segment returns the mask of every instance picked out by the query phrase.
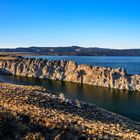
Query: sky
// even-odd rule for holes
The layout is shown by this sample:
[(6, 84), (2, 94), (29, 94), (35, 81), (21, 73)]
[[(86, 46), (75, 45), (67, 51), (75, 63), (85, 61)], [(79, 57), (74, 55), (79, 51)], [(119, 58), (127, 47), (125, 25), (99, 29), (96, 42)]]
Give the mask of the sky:
[(0, 48), (10, 48), (21, 47), (38, 46), (42, 47), (69, 46), (75, 45), (85, 47), (93, 47), (110, 48), (119, 49), (136, 48), (140, 48), (140, 0), (0, 0)]

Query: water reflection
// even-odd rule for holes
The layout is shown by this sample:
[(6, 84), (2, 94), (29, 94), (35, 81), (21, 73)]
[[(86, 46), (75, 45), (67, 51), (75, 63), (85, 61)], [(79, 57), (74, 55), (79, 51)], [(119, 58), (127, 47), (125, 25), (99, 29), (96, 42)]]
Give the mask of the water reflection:
[(11, 83), (26, 85), (37, 85), (42, 86), (46, 88), (51, 91), (56, 92), (62, 92), (69, 98), (74, 99), (76, 98), (87, 102), (90, 103), (96, 104), (101, 107), (106, 109), (123, 115), (136, 120), (139, 121), (140, 121), (140, 93), (138, 92), (133, 93), (129, 91), (125, 91), (121, 90), (104, 88), (102, 87), (98, 87), (90, 85), (81, 84), (66, 82), (49, 80), (45, 80), (36, 78), (25, 78), (16, 76), (12, 76), (0, 75), (0, 80), (3, 81)]

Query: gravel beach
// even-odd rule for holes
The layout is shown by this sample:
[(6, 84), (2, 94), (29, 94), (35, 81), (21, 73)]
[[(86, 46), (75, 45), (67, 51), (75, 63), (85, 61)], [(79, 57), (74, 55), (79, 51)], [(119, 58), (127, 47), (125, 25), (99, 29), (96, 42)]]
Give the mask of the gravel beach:
[(128, 140), (140, 140), (140, 122), (135, 122), (129, 119), (114, 113), (105, 110), (100, 108), (95, 105), (91, 105), (77, 100), (71, 100), (64, 97), (63, 93), (53, 93), (41, 87), (33, 86), (24, 86), (8, 84), (4, 83), (0, 83), (0, 139), (3, 140), (17, 139), (36, 140), (69, 140), (100, 139), (123, 140), (121, 139)]

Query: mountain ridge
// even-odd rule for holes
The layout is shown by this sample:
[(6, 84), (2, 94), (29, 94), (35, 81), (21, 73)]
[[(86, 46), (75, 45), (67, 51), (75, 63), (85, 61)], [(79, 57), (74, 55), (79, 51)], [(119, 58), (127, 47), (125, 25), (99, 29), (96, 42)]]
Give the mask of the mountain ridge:
[(140, 56), (140, 49), (112, 49), (106, 48), (90, 47), (85, 48), (87, 47), (74, 46), (60, 47), (39, 47), (33, 46), (26, 48), (27, 47), (10, 48), (4, 48), (0, 49), (0, 52), (8, 52), (27, 53), (33, 53), (43, 55), (63, 55), (86, 56)]

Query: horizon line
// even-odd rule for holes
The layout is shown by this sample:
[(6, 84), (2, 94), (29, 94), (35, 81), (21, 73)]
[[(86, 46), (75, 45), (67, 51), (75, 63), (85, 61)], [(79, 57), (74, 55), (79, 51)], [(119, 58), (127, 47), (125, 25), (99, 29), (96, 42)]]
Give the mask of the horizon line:
[(93, 48), (106, 49), (119, 50), (131, 50), (140, 49), (140, 48), (121, 48), (123, 49), (118, 48), (114, 48), (100, 47), (96, 47), (98, 46), (93, 47), (89, 46), (89, 47), (88, 46), (82, 47), (84, 46), (75, 45), (72, 45), (68, 46), (29, 46), (15, 47), (5, 47), (1, 48), (0, 46), (0, 49), (12, 49), (25, 48), (33, 48), (31, 47), (40, 48), (38, 47), (43, 48), (54, 48), (63, 47), (61, 48), (70, 47), (76, 47), (85, 48)]

